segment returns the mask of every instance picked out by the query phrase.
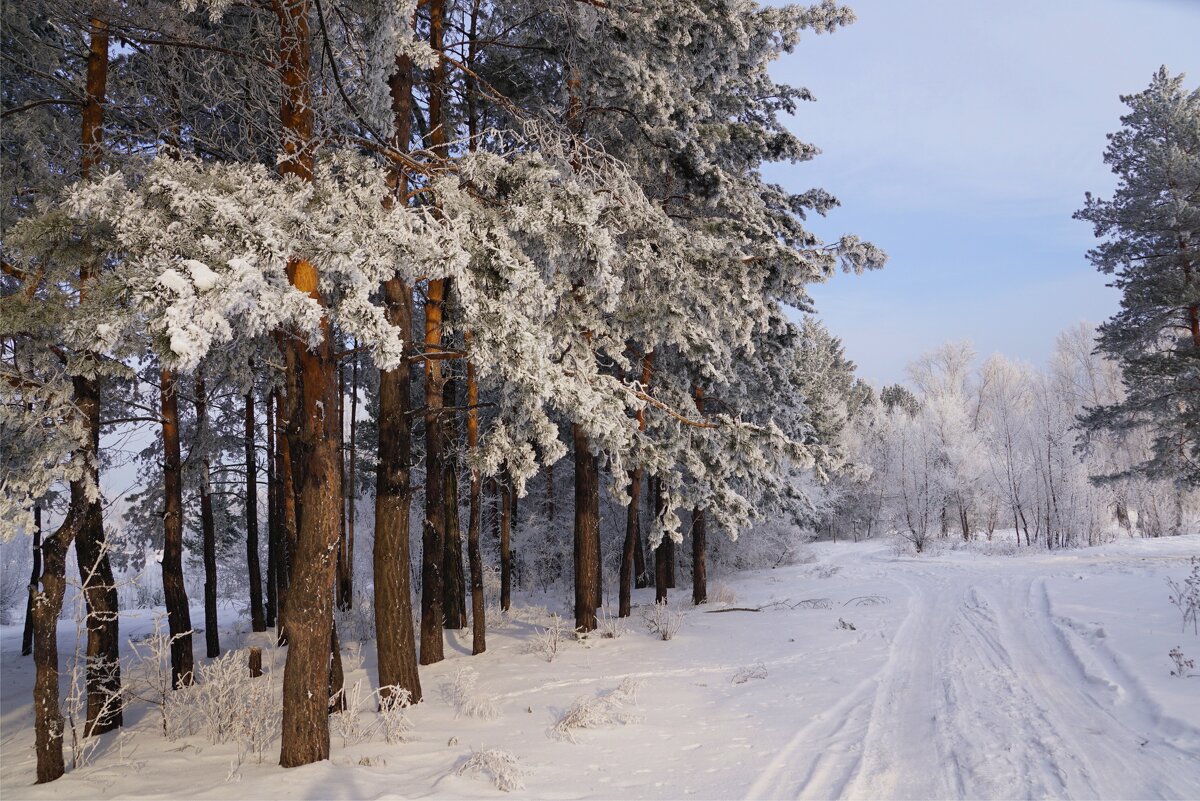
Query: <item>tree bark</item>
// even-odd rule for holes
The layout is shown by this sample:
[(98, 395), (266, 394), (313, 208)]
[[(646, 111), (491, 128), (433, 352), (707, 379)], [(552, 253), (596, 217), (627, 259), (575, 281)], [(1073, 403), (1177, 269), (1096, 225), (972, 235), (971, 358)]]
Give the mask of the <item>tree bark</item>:
[[(410, 545), (411, 471), (411, 373), (406, 361), (393, 369), (379, 372), (378, 442), (373, 559), (375, 617), (381, 706), (395, 703), (392, 687), (408, 691), (412, 704), (422, 700), (412, 611)], [(411, 134), (413, 70), (409, 57), (398, 57), (389, 84), (396, 130), (394, 147), (407, 151)], [(389, 323), (408, 341), (412, 330), (412, 295), (410, 287), (397, 276), (386, 282), (383, 289)], [(408, 184), (398, 168), (390, 174), (393, 198), (403, 196)]]
[(502, 611), (508, 611), (511, 607), (511, 598), (513, 563), (511, 543), (512, 493), (509, 486), (510, 481), (506, 478), (495, 483), (500, 495), (501, 505), (499, 521), (499, 543), (501, 567), (501, 594), (500, 603)]
[[(447, 441), (443, 416), (443, 378), (441, 360), (432, 358), (424, 360), (424, 387), (426, 440), (425, 520), (423, 528), (421, 640), (420, 663), (426, 665), (442, 661), (444, 652), (442, 629), (444, 621), (443, 596), (443, 550), (446, 533), (445, 478)], [(444, 106), (446, 87), (446, 66), (443, 51), (445, 0), (429, 0), (430, 47), (438, 55), (428, 83), (428, 115), (431, 148), (437, 156), (444, 159), (447, 155), (447, 136)], [(444, 304), (446, 288), (444, 279), (429, 280), (425, 308), (424, 341), (428, 355), (436, 355), (442, 347)]]
[[(626, 533), (622, 556), (619, 593), (619, 617), (628, 617), (631, 613), (631, 591), (635, 581), (638, 588), (644, 587), (645, 563), (641, 540), (641, 489), (644, 470), (640, 466), (629, 472), (630, 486), (630, 502), (627, 510)], [(653, 359), (653, 350), (643, 354), (641, 382), (643, 387), (648, 389), (651, 380)], [(639, 409), (636, 415), (639, 431), (644, 431), (646, 424), (645, 409)]]
[[(445, 420), (445, 432), (448, 446), (446, 450), (444, 491), (446, 508), (445, 515), (446, 528), (443, 540), (443, 609), (446, 629), (458, 630), (466, 626), (465, 587), (466, 578), (463, 567), (463, 557), (458, 498), (458, 467), (456, 455), (457, 429), (453, 417), (446, 415)], [(451, 373), (445, 376), (443, 403), (445, 408), (452, 409), (458, 407), (457, 392), (457, 382)], [(447, 308), (450, 297), (452, 282), (446, 279), (446, 294)]]
[[(99, 487), (99, 450), (101, 407), (99, 380), (77, 375), (72, 381), (76, 405), (86, 428), (89, 446), (80, 456), (88, 476), (87, 483), (95, 487), (95, 493), (72, 493), (71, 504), (82, 504), (75, 512), (77, 527), (75, 536), (76, 554), (83, 586), (87, 617), (87, 716), (84, 732), (87, 737), (116, 729), (124, 722), (120, 706), (111, 701), (121, 690), (119, 643), (118, 599), (106, 543)], [(86, 82), (81, 135), (81, 178), (88, 180), (102, 157), (104, 109), (108, 74), (109, 40), (107, 23), (94, 17), (90, 22)], [(99, 266), (86, 260), (80, 271), (79, 297), (83, 300)]]
[(597, 593), (599, 581), (600, 565), (597, 557), (599, 533), (599, 492), (598, 471), (596, 458), (591, 452), (588, 438), (580, 424), (572, 424), (575, 471), (574, 563), (575, 603), (575, 630), (587, 632), (595, 629), (597, 625)]
[[(246, 548), (252, 630), (257, 633), (266, 631), (267, 623), (263, 605), (262, 577), (259, 550), (257, 460), (254, 388), (252, 384), (245, 397), (244, 440), (246, 464), (246, 517), (247, 531)], [(268, 562), (272, 557), (268, 554)]]
[[(383, 700), (392, 698), (391, 686), (408, 690), (413, 703), (420, 702), (422, 695), (418, 672), (411, 600), (409, 537), (409, 513), (411, 505), (410, 467), (411, 463), (410, 374), (407, 363), (381, 373), (379, 395), (379, 444), (375, 508), (375, 532), (373, 553), (374, 593), (379, 679)], [(411, 330), (412, 314), (410, 288), (397, 277), (384, 284), (389, 322), (404, 332)], [(410, 92), (412, 76), (410, 65), (406, 77)]]
[(276, 626), (278, 611), (278, 589), (280, 554), (281, 549), (277, 478), (275, 466), (276, 462), (275, 427), (274, 417), (275, 395), (273, 390), (266, 398), (266, 457), (267, 481), (267, 510), (268, 514), (267, 531), (268, 542), (267, 561), (265, 622), (268, 627)]
[(636, 556), (640, 543), (640, 500), (643, 469), (639, 467), (629, 472), (630, 486), (629, 490), (630, 502), (627, 509), (626, 532), (623, 547), (621, 566), (619, 592), (618, 617), (629, 617), (631, 613), (631, 591), (633, 586)]
[(359, 376), (359, 358), (357, 353), (358, 341), (353, 341), (355, 353), (353, 357), (351, 382), (350, 435), (348, 447), (348, 473), (346, 497), (347, 509), (347, 559), (349, 567), (347, 574), (348, 583), (345, 589), (348, 606), (353, 604), (353, 587), (355, 575), (355, 549), (357, 488), (356, 465), (357, 408)]
[[(339, 534), (340, 478), (337, 474), (336, 364), (332, 354), (330, 321), (327, 313), (321, 317), (319, 342), (310, 349), (306, 337), (292, 337), (288, 344), (295, 359), (294, 372), (299, 393), (294, 404), (298, 418), (289, 421), (293, 435), (290, 444), (291, 467), (299, 501), (296, 544), (286, 609), (288, 648), (283, 681), (283, 712), (280, 765), (289, 768), (329, 758), (328, 696), (313, 689), (328, 687), (330, 676), (330, 649), (333, 638), (333, 585)], [(280, 24), (280, 66), (284, 92), (281, 110), (284, 156), (279, 165), (280, 172), (310, 182), (313, 176), (313, 110), (309, 91), (310, 67), (309, 5), (307, 0), (276, 0)], [(324, 308), (317, 267), (300, 256), (292, 255), (286, 268), (290, 284)]]
[(704, 509), (694, 508), (692, 514), (692, 545), (693, 567), (692, 571), (693, 587), (693, 604), (699, 605), (707, 602), (706, 530), (706, 521)]
[(205, 627), (207, 657), (211, 659), (220, 655), (219, 630), (217, 611), (217, 578), (215, 524), (212, 503), (210, 466), (206, 451), (207, 407), (205, 382), (199, 373), (195, 381), (197, 426), (196, 447), (201, 448), (200, 485), (201, 523), (205, 580), (204, 589)]
[[(338, 480), (338, 494), (341, 501), (339, 505), (339, 537), (336, 569), (335, 592), (338, 609), (345, 611), (351, 608), (352, 583), (350, 577), (352, 570), (349, 543), (350, 537), (346, 504), (347, 492), (347, 477), (345, 459), (345, 376), (344, 363), (339, 362), (336, 375), (337, 393), (336, 413), (337, 417), (336, 438), (336, 457)], [(336, 347), (341, 348), (343, 343), (339, 335)]]
[(74, 503), (76, 496), (86, 496), (82, 480), (71, 482), (72, 503), (66, 518), (57, 530), (45, 539), (42, 548), (44, 567), (41, 577), (41, 590), (33, 596), (35, 682), (33, 692), (37, 783), (46, 783), (61, 777), (65, 770), (62, 748), (64, 724), (60, 703), (60, 687), (58, 665), (57, 626), (65, 592), (66, 555), (79, 523), (76, 515), (87, 505)]
[(34, 601), (42, 570), (41, 547), (42, 524), (41, 519), (41, 504), (36, 502), (33, 508), (34, 524), (32, 547), (32, 557), (33, 561), (30, 581), (28, 587), (28, 595), (26, 613), (22, 639), (21, 655), (25, 656), (33, 653), (34, 620)]
[[(482, 483), (479, 469), (472, 464), (470, 475), (468, 532), (468, 554), (472, 608), (472, 654), (476, 655), (486, 651), (485, 601), (483, 587), (483, 573), (480, 543), (482, 504)], [(479, 424), (478, 415), (478, 386), (473, 362), (467, 362), (466, 391), (468, 411), (467, 426), (467, 445), (469, 453), (473, 456), (478, 447)], [(470, 345), (470, 333), (466, 341)]]
[[(291, 583), (293, 557), (297, 539), (297, 514), (292, 465), (290, 440), (292, 396), (297, 393), (293, 369), (288, 371), (293, 375), (284, 391), (276, 393), (276, 420), (275, 443), (276, 447), (277, 505), (279, 513), (279, 560), (277, 566), (277, 640), (280, 645), (287, 645), (286, 627), (287, 605)], [(289, 347), (286, 358), (289, 363), (295, 361)]]
[[(699, 605), (707, 602), (706, 532), (706, 520), (703, 508), (695, 507), (692, 513), (692, 553), (693, 605)], [(697, 411), (703, 417), (705, 413), (703, 390), (697, 386), (693, 391)]]
[[(663, 534), (658, 546), (654, 549), (655, 559), (655, 603), (667, 603), (668, 591), (671, 585), (669, 578), (669, 553), (667, 549), (670, 537)], [(656, 476), (651, 476), (651, 484), (654, 501), (654, 516), (657, 521), (664, 513), (664, 499), (661, 487), (661, 480)]]
[(172, 686), (176, 688), (193, 683), (192, 628), (182, 566), (183, 530), (181, 459), (176, 379), (171, 370), (163, 367), (160, 372), (160, 390), (164, 455), (164, 540), (162, 560), (162, 577), (171, 643)]

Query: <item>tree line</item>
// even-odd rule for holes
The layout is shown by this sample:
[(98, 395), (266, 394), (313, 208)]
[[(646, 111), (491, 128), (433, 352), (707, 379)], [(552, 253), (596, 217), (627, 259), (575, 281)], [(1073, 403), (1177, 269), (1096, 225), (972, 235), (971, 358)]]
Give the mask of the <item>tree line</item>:
[[(273, 625), (286, 650), (280, 764), (293, 767), (329, 757), (329, 698), (309, 690), (341, 683), (334, 607), (353, 603), (357, 497), (373, 494), (371, 573), (380, 684), (421, 700), (419, 666), (443, 659), (444, 628), (472, 623), (474, 652), (485, 650), (481, 543), (485, 493), (497, 498), (502, 607), (512, 602), (512, 511), (537, 476), (571, 454), (573, 501), (571, 577), (576, 629), (594, 630), (602, 595), (601, 492), (629, 508), (619, 567), (620, 615), (652, 549), (658, 598), (665, 598), (674, 546), (691, 534), (695, 602), (704, 602), (707, 531), (736, 532), (754, 519), (803, 505), (795, 474), (832, 469), (804, 389), (805, 329), (790, 321), (786, 308), (811, 309), (805, 286), (841, 271), (881, 267), (884, 253), (851, 235), (824, 244), (803, 227), (806, 216), (838, 205), (823, 189), (795, 193), (761, 178), (763, 161), (806, 161), (818, 152), (786, 130), (782, 120), (810, 93), (775, 82), (768, 68), (806, 32), (831, 32), (854, 16), (828, 0), (811, 8), (697, 3), (283, 0), (173, 4), (156, 0), (39, 0), (6, 6), (4, 31), (3, 404), (5, 532), (33, 531), (40, 569), (29, 594), (38, 781), (64, 773), (56, 632), (73, 544), (86, 605), (88, 737), (122, 726), (116, 561), (144, 559), (146, 543), (159, 548), (175, 686), (191, 683), (195, 669), (184, 559), (187, 532), (198, 532), (203, 560), (206, 655), (219, 654), (217, 547), (244, 538), (249, 614), (255, 632)], [(123, 458), (101, 438), (134, 425), (154, 436), (134, 461), (143, 487), (129, 499), (120, 539), (106, 528), (100, 476)], [(419, 601), (409, 573), (411, 528), (420, 528)], [(44, 532), (39, 519), (52, 508), (60, 523)]]

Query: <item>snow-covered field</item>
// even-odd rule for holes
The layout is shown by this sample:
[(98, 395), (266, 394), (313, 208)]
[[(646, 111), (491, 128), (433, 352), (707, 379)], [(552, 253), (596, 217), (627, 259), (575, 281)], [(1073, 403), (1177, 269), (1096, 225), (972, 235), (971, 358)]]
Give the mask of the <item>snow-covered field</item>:
[[(407, 742), (391, 746), (378, 737), (347, 745), (335, 733), (331, 761), (285, 772), (269, 759), (237, 765), (234, 744), (211, 745), (201, 734), (169, 742), (154, 714), (135, 706), (126, 735), (109, 737), (91, 763), (49, 786), (34, 787), (30, 693), (33, 660), (19, 655), (20, 627), (0, 629), (1, 793), (4, 798), (437, 798), (503, 796), (484, 775), (455, 773), (474, 750), (501, 749), (515, 756), (527, 796), (545, 798), (1200, 798), (1200, 678), (1174, 678), (1168, 651), (1178, 644), (1189, 657), (1200, 656), (1200, 638), (1180, 631), (1180, 615), (1167, 601), (1166, 575), (1183, 579), (1189, 557), (1200, 553), (1200, 535), (1159, 540), (1131, 540), (1086, 550), (989, 556), (965, 550), (912, 559), (879, 544), (818, 544), (813, 563), (734, 576), (724, 582), (737, 599), (686, 611), (682, 629), (670, 642), (651, 636), (639, 615), (653, 598), (639, 592), (634, 616), (622, 637), (563, 643), (552, 662), (526, 648), (546, 619), (527, 614), (489, 632), (489, 653), (471, 658), (469, 632), (450, 635), (449, 659), (421, 672), (427, 700), (408, 712), (414, 726)], [(553, 727), (578, 699), (604, 697), (630, 679), (640, 683), (635, 698), (614, 709), (615, 721), (562, 739)], [(479, 674), (472, 701), (496, 703), (498, 718), (460, 716), (444, 686), (467, 664)], [(372, 647), (347, 645), (347, 684), (373, 681)], [(126, 636), (144, 635), (152, 623), (143, 615), (123, 622)], [(223, 645), (248, 645), (250, 634), (227, 633)], [(72, 648), (74, 625), (63, 624), (63, 655)]]

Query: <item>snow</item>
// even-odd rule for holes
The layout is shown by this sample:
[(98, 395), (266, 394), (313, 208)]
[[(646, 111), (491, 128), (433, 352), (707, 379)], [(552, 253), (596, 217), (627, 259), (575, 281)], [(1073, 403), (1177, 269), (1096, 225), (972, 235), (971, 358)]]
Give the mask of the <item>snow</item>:
[[(124, 741), (112, 734), (92, 762), (50, 785), (33, 787), (31, 658), (19, 656), (20, 626), (0, 628), (1, 794), (33, 798), (497, 798), (493, 770), (509, 771), (525, 785), (519, 795), (540, 798), (946, 798), (951, 797), (1200, 798), (1200, 678), (1171, 678), (1170, 647), (1200, 656), (1200, 638), (1180, 631), (1180, 614), (1167, 602), (1165, 577), (1187, 575), (1187, 558), (1200, 553), (1200, 535), (1154, 540), (1125, 540), (1097, 548), (1061, 551), (966, 548), (919, 557), (898, 555), (891, 543), (815, 544), (811, 563), (724, 577), (735, 599), (685, 611), (683, 628), (668, 642), (647, 632), (641, 615), (653, 601), (650, 591), (636, 591), (634, 612), (620, 637), (564, 641), (550, 663), (526, 645), (551, 620), (529, 605), (488, 632), (488, 653), (471, 658), (469, 631), (448, 633), (447, 660), (421, 670), (426, 700), (407, 712), (413, 726), (405, 742), (389, 745), (380, 737), (348, 745), (334, 732), (331, 761), (285, 771), (274, 764), (275, 742), (265, 764), (237, 763), (235, 745), (212, 745), (202, 736), (166, 741), (153, 714), (135, 706)], [(568, 710), (638, 684), (612, 724), (573, 731), (574, 742), (553, 735)], [(347, 685), (374, 680), (373, 647), (345, 642)], [(472, 692), (497, 704), (499, 717), (459, 714)], [(239, 623), (221, 637), (227, 646), (263, 645)], [(123, 636), (141, 635), (152, 627), (148, 612), (123, 619)], [(74, 625), (64, 621), (59, 635), (65, 661), (73, 645)], [(263, 665), (281, 672), (284, 655), (267, 646)], [(558, 597), (531, 594), (524, 603), (556, 606)], [(461, 670), (467, 666), (478, 674), (464, 688)]]
[(198, 290), (202, 292), (209, 290), (216, 286), (219, 282), (220, 276), (215, 272), (206, 264), (200, 261), (192, 259), (183, 260), (183, 265), (188, 268), (193, 282)]

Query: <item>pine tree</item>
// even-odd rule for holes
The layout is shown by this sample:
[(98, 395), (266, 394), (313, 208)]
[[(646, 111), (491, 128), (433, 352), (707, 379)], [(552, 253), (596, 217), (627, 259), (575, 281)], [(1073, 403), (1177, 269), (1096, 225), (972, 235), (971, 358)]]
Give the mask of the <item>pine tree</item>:
[(1121, 97), (1130, 110), (1122, 119), (1123, 128), (1110, 136), (1105, 158), (1119, 181), (1111, 200), (1087, 196), (1087, 205), (1074, 216), (1093, 224), (1096, 236), (1104, 240), (1087, 255), (1101, 273), (1113, 276), (1113, 285), (1121, 291), (1121, 310), (1100, 328), (1098, 348), (1120, 364), (1128, 394), (1121, 403), (1093, 406), (1080, 419), (1090, 431), (1124, 431), (1144, 427), (1153, 433), (1153, 453), (1147, 461), (1130, 469), (1154, 476), (1172, 477), (1194, 486), (1200, 484), (1200, 190), (1200, 90), (1186, 91), (1182, 76), (1171, 76), (1163, 66), (1143, 92)]

